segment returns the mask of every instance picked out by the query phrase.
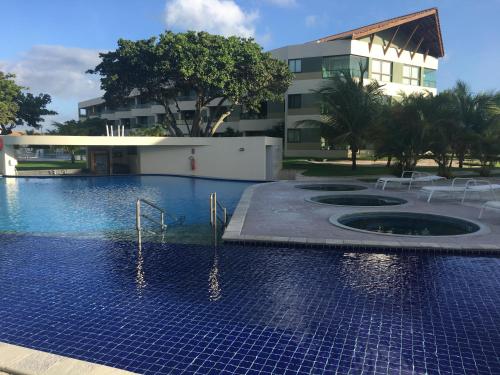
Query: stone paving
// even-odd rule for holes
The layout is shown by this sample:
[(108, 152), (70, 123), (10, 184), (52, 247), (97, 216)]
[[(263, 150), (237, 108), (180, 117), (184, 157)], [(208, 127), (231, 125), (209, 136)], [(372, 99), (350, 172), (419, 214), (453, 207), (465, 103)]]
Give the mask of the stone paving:
[(6, 374), (27, 375), (125, 375), (134, 375), (134, 373), (127, 371), (118, 369), (111, 367), (74, 359), (44, 352), (23, 347), (0, 342), (0, 375)]
[[(295, 188), (299, 184), (310, 183), (314, 181), (282, 181), (251, 186), (244, 193), (223, 238), (227, 241), (248, 242), (267, 242), (311, 244), (337, 246), (352, 246), (394, 248), (416, 248), (495, 252), (500, 250), (500, 211), (486, 211), (482, 219), (478, 220), (481, 203), (492, 198), (484, 196), (483, 200), (469, 199), (462, 205), (459, 199), (439, 198), (433, 199), (431, 203), (427, 203), (424, 197), (418, 197), (418, 187), (409, 192), (406, 188), (392, 187), (383, 191), (374, 189), (374, 184), (351, 178), (329, 178), (327, 182), (356, 184), (365, 186), (369, 189), (352, 192), (335, 192), (306, 190)], [(330, 223), (329, 218), (333, 215), (364, 211), (401, 211), (440, 214), (467, 219), (480, 224), (482, 228), (478, 233), (455, 236), (432, 236), (422, 237), (373, 234), (340, 228)], [(403, 206), (365, 207), (333, 206), (310, 202), (305, 200), (313, 196), (335, 194), (374, 194), (391, 196), (405, 199), (409, 202)], [(491, 183), (500, 183), (498, 180), (490, 179)], [(318, 179), (317, 182), (325, 183), (326, 179)]]

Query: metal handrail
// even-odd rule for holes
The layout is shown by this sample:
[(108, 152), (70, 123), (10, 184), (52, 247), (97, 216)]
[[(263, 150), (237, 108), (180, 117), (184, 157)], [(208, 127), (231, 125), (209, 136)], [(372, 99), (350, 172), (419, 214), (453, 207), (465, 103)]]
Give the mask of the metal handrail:
[[(136, 228), (138, 231), (142, 231), (141, 217), (146, 219), (160, 226), (160, 230), (163, 232), (167, 227), (164, 222), (165, 216), (165, 210), (153, 203), (147, 200), (142, 198), (138, 198), (136, 202)], [(157, 220), (145, 214), (141, 214), (141, 202), (155, 209), (160, 212), (160, 221)]]
[[(228, 223), (228, 218), (227, 209), (221, 202), (217, 200), (217, 196), (216, 192), (210, 194), (210, 222), (212, 226), (216, 226), (218, 220), (222, 223), (224, 227), (226, 227)], [(218, 212), (217, 208), (220, 208), (222, 212), (222, 218), (218, 213)]]

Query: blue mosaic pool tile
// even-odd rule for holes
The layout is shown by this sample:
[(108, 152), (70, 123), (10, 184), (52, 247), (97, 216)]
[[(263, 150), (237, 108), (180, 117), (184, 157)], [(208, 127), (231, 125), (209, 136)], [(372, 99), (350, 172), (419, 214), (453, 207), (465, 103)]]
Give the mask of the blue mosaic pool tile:
[(500, 374), (500, 258), (484, 256), (454, 256), (429, 253), (421, 254), (331, 251), (326, 249), (274, 248), (228, 245), (217, 248), (192, 245), (145, 244), (140, 255), (134, 243), (86, 239), (0, 235), (0, 340), (41, 350), (148, 374), (491, 374)]

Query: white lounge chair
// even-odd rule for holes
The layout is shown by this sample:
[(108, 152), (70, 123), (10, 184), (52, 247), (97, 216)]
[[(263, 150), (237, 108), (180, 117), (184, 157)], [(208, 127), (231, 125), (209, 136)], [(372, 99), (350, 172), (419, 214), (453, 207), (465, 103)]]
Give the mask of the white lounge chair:
[(486, 209), (499, 210), (500, 212), (500, 201), (487, 201), (482, 205), (478, 218), (481, 219), (483, 214)]
[(407, 171), (403, 171), (401, 177), (380, 177), (375, 184), (375, 188), (378, 188), (380, 184), (383, 191), (389, 183), (398, 183), (402, 185), (406, 183), (408, 184), (408, 190), (411, 190), (412, 184), (419, 183), (426, 183), (431, 182), (433, 185), (435, 181), (446, 179), (440, 176), (430, 174), (425, 172)]
[(427, 202), (430, 202), (433, 196), (437, 194), (452, 196), (457, 195), (462, 197), (461, 202), (462, 203), (466, 200), (467, 194), (474, 193), (482, 194), (483, 193), (490, 193), (494, 200), (496, 200), (495, 192), (493, 191), (500, 189), (500, 184), (492, 184), (486, 180), (480, 180), (468, 178), (454, 178), (451, 185), (443, 186), (425, 186), (419, 191), (423, 194), (427, 194)]

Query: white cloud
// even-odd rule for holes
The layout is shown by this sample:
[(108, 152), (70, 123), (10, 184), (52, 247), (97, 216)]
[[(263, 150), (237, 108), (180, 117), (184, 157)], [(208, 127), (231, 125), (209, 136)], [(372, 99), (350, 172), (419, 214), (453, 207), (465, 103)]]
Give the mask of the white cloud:
[(13, 60), (1, 62), (0, 69), (16, 74), (16, 82), (23, 86), (29, 87), (30, 91), (36, 93), (43, 92), (62, 99), (74, 99), (78, 100), (91, 98), (102, 94), (98, 77), (86, 74), (85, 71), (96, 66), (100, 61), (98, 55), (99, 51), (94, 50), (53, 45), (36, 45)]
[(33, 94), (44, 93), (51, 95), (52, 101), (49, 108), (57, 111), (60, 115), (52, 116), (47, 116), (47, 125), (54, 121), (63, 121), (77, 118), (77, 102), (84, 100), (101, 96), (99, 77), (95, 75), (85, 74), (86, 70), (93, 68), (100, 62), (98, 55), (99, 51), (79, 48), (73, 48), (55, 45), (36, 45), (12, 59), (0, 61), (0, 70), (16, 74), (16, 83), (28, 88)]
[(255, 37), (255, 22), (258, 17), (258, 13), (254, 11), (250, 12), (243, 10), (234, 0), (171, 0), (166, 2), (165, 17), (165, 22), (168, 27), (176, 29), (202, 31), (228, 36), (235, 35), (246, 37)]
[(314, 15), (307, 15), (305, 19), (305, 25), (308, 27), (312, 27), (316, 25), (318, 21), (318, 17)]

